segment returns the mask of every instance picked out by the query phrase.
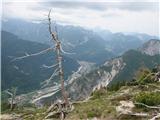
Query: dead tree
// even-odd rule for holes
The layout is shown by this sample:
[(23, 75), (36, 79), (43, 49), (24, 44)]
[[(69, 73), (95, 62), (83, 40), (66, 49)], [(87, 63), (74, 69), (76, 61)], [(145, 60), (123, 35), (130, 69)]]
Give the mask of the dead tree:
[(51, 36), (53, 44), (55, 45), (39, 52), (31, 54), (25, 53), (25, 55), (20, 57), (17, 57), (10, 61), (12, 62), (16, 61), (30, 57), (32, 57), (43, 54), (48, 53), (50, 51), (56, 51), (57, 61), (58, 62), (54, 65), (49, 66), (45, 65), (41, 66), (44, 68), (52, 68), (57, 67), (54, 71), (52, 75), (51, 75), (49, 79), (46, 80), (51, 81), (56, 75), (57, 77), (57, 73), (58, 73), (61, 84), (61, 90), (62, 96), (66, 104), (70, 103), (68, 101), (68, 100), (66, 92), (64, 86), (64, 74), (63, 67), (62, 63), (63, 59), (62, 53), (67, 54), (73, 54), (71, 53), (65, 52), (62, 48), (60, 40), (58, 38), (57, 29), (55, 25), (55, 29), (54, 33), (52, 30), (51, 21), (50, 13), (51, 15), (51, 9), (48, 14), (48, 22), (49, 32)]
[(56, 55), (57, 63), (54, 65), (49, 66), (43, 65), (42, 67), (46, 68), (50, 68), (57, 67), (54, 71), (52, 75), (51, 74), (50, 78), (45, 81), (47, 85), (48, 83), (49, 85), (49, 83), (55, 76), (59, 76), (59, 78), (61, 86), (61, 92), (63, 100), (60, 100), (63, 102), (57, 102), (59, 111), (60, 113), (61, 119), (64, 119), (65, 113), (64, 115), (64, 111), (67, 111), (68, 108), (71, 108), (71, 105), (69, 103), (68, 96), (66, 91), (65, 89), (64, 78), (63, 63), (62, 65), (63, 59), (62, 53), (67, 54), (75, 54), (73, 53), (69, 53), (64, 51), (62, 47), (61, 42), (58, 37), (57, 28), (55, 25), (55, 31), (52, 31), (52, 27), (51, 16), (50, 17), (51, 13), (51, 9), (48, 14), (48, 27), (49, 33), (52, 39), (53, 45), (55, 45), (51, 47), (41, 51), (37, 53), (31, 54), (25, 53), (25, 55), (20, 57), (18, 57), (12, 60), (11, 62), (27, 58), (27, 57), (31, 57), (47, 53), (50, 51), (55, 51)]
[[(52, 24), (50, 14), (51, 16), (51, 9), (48, 14), (48, 27), (50, 35), (51, 35), (52, 41), (55, 46), (56, 55), (57, 59), (57, 64), (55, 65), (58, 65), (59, 79), (61, 83), (61, 92), (63, 99), (64, 100), (58, 100), (52, 105), (50, 107), (47, 111), (47, 116), (44, 118), (50, 118), (48, 117), (54, 116), (58, 114), (59, 114), (60, 119), (63, 120), (64, 120), (64, 119), (66, 115), (69, 111), (69, 109), (72, 109), (71, 103), (70, 105), (68, 98), (66, 90), (65, 92), (64, 78), (64, 74), (62, 62), (63, 62), (63, 58), (62, 53), (68, 53), (66, 52), (62, 49), (62, 46), (60, 40), (59, 40), (56, 26), (55, 25), (55, 30), (53, 33), (52, 28)], [(70, 54), (69, 52), (68, 54)]]
[(9, 90), (4, 91), (9, 95), (10, 95), (11, 99), (9, 102), (10, 104), (10, 110), (12, 111), (14, 107), (15, 101), (15, 99), (17, 88), (12, 88)]
[(59, 77), (61, 84), (61, 91), (65, 104), (67, 105), (69, 104), (67, 94), (64, 87), (64, 75), (62, 63), (63, 59), (62, 52), (62, 48), (60, 40), (58, 38), (58, 34), (56, 29), (57, 29), (55, 26), (55, 32), (52, 31), (52, 27), (50, 13), (51, 15), (51, 11), (50, 9), (48, 16), (48, 20), (49, 24), (48, 22), (49, 32), (52, 38), (52, 40), (55, 45), (55, 49), (57, 57), (57, 61), (59, 72)]

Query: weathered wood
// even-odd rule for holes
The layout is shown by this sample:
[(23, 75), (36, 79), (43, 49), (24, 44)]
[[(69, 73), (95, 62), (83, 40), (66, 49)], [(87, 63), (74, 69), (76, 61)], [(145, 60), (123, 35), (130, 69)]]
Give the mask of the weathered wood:
[(56, 115), (58, 116), (59, 112), (56, 112), (55, 111), (48, 113), (48, 115), (44, 118), (47, 119), (53, 117)]
[(160, 109), (160, 107), (158, 106), (149, 106), (143, 103), (137, 103), (139, 102), (133, 104), (137, 105), (141, 105), (151, 109)]
[(25, 55), (20, 57), (17, 57), (10, 61), (12, 62), (23, 59), (30, 57), (36, 56), (39, 55), (44, 54), (54, 49), (52, 48), (48, 48), (46, 49), (36, 53), (31, 54), (25, 53)]
[(131, 116), (144, 117), (149, 117), (149, 114), (145, 113), (120, 113), (118, 116), (118, 118), (122, 117), (123, 115), (127, 116)]
[(12, 111), (14, 107), (15, 98), (16, 94), (17, 88), (12, 88), (9, 92), (9, 90), (4, 91), (9, 95), (10, 95), (11, 99), (10, 104), (10, 110)]
[(55, 43), (55, 48), (57, 49), (55, 49), (57, 56), (57, 62), (59, 70), (59, 78), (61, 82), (61, 92), (66, 105), (67, 105), (69, 104), (68, 99), (68, 97), (64, 87), (64, 75), (62, 63), (63, 58), (62, 54), (62, 50), (61, 52), (62, 48), (61, 43), (59, 39), (58, 40), (57, 28), (54, 28), (57, 30), (54, 32), (52, 32), (51, 19), (50, 15), (51, 13), (51, 9), (48, 14), (48, 26), (49, 32), (52, 38), (54, 45)]
[(150, 119), (151, 120), (155, 120), (159, 118), (160, 118), (160, 113), (157, 114), (157, 115)]

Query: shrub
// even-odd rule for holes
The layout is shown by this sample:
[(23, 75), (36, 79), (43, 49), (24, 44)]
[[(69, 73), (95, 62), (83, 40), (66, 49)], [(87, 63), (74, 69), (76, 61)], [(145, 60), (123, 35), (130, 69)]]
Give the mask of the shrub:
[(123, 81), (115, 82), (117, 83), (109, 84), (109, 87), (108, 85), (107, 90), (112, 91), (118, 91), (121, 87), (126, 85), (127, 82), (124, 80)]
[(102, 96), (106, 94), (106, 90), (103, 88), (102, 89), (94, 91), (92, 94), (93, 98), (92, 96), (92, 101), (94, 99), (98, 99), (102, 97)]
[(152, 72), (148, 69), (143, 69), (145, 68), (138, 70), (138, 72), (136, 74), (136, 79), (138, 84), (142, 84), (142, 85), (147, 83), (151, 83), (155, 82), (155, 75), (152, 73), (154, 72)]
[(3, 112), (7, 110), (10, 110), (10, 105), (6, 102), (1, 102), (1, 111)]
[(99, 117), (101, 116), (101, 111), (97, 109), (92, 109), (92, 110), (87, 112), (87, 116), (88, 118)]
[(143, 103), (147, 105), (152, 106), (160, 105), (160, 92), (141, 92), (137, 94), (137, 96), (136, 94), (134, 98), (135, 102)]

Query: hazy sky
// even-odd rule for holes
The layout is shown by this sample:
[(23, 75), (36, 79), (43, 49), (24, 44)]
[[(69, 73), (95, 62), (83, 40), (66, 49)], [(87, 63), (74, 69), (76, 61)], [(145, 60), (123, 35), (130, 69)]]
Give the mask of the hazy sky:
[(52, 0), (3, 0), (2, 9), (3, 16), (1, 17), (4, 19), (16, 18), (17, 19), (24, 19), (28, 21), (37, 21), (46, 19), (48, 11), (52, 8), (53, 10), (52, 14), (52, 18), (56, 18), (57, 23), (66, 24), (77, 25), (92, 29), (98, 28), (103, 29), (107, 29), (113, 32), (136, 32), (145, 33), (153, 35), (159, 35), (159, 27), (160, 29), (159, 22), (159, 4), (158, 0), (129, 0), (125, 2), (127, 0), (100, 0), (97, 3), (98, 0), (63, 0), (56, 0), (58, 1)]

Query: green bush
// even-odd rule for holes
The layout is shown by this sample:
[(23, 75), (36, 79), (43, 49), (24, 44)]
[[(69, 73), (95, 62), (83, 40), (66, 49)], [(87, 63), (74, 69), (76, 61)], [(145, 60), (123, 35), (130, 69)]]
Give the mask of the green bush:
[(92, 110), (87, 112), (87, 116), (88, 118), (99, 117), (101, 116), (101, 111), (97, 109), (92, 109)]
[(102, 96), (106, 94), (106, 92), (105, 88), (102, 88), (102, 89), (94, 91), (91, 95), (93, 96), (92, 99), (93, 100), (94, 99), (98, 99), (102, 97)]
[(154, 72), (153, 72), (148, 69), (143, 69), (145, 68), (138, 70), (137, 74), (136, 72), (136, 77), (137, 83), (143, 85), (147, 83), (151, 83), (155, 82), (155, 77)]
[(109, 87), (108, 85), (107, 90), (112, 91), (118, 91), (121, 87), (126, 85), (128, 83), (124, 80), (122, 81), (111, 84), (109, 84)]
[(146, 76), (143, 76), (145, 77), (140, 79), (139, 78), (138, 83), (143, 84), (156, 82), (154, 80), (154, 76), (150, 75)]
[(6, 102), (1, 102), (1, 111), (3, 112), (7, 110), (10, 110), (10, 105)]
[(152, 106), (160, 105), (160, 92), (141, 92), (137, 94), (137, 96), (136, 94), (134, 98), (135, 102), (143, 103), (147, 105)]
[(1, 98), (1, 104), (0, 102), (1, 106), (1, 110), (2, 112), (10, 110), (10, 106), (8, 102), (9, 96), (9, 95), (4, 92), (1, 92), (1, 96), (0, 94)]

